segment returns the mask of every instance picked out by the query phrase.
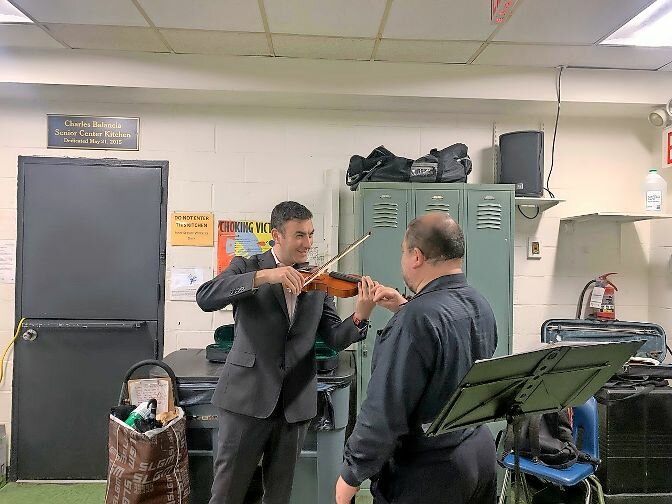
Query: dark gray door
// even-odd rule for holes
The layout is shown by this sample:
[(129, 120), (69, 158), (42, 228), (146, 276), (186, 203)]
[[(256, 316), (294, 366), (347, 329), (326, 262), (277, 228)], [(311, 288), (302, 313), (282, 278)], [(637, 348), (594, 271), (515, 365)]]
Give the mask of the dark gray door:
[(154, 356), (157, 333), (157, 322), (122, 321), (44, 320), (26, 319), (23, 327), (28, 331), (34, 331), (35, 339), (31, 341), (19, 340), (15, 362), (14, 403), (18, 410), (14, 415), (13, 431), (17, 430), (12, 447), (13, 460), (12, 467), (17, 479), (28, 480), (106, 479), (107, 459), (108, 416), (111, 408), (118, 400), (122, 381), (126, 372), (134, 363)]
[(160, 166), (136, 166), (104, 163), (96, 164), (96, 160), (50, 159), (46, 158), (22, 158), (23, 193), (21, 230), (22, 236), (21, 306), (23, 315), (35, 318), (68, 318), (156, 320), (158, 316), (160, 272), (159, 258), (162, 240), (160, 233), (162, 188), (162, 171)]
[(107, 419), (110, 408), (116, 403), (124, 374), (131, 365), (140, 360), (157, 357), (162, 354), (165, 257), (167, 162), (19, 157), (16, 307), (16, 320), (25, 319), (15, 346), (14, 366), (11, 475), (13, 479), (105, 479), (107, 466)]

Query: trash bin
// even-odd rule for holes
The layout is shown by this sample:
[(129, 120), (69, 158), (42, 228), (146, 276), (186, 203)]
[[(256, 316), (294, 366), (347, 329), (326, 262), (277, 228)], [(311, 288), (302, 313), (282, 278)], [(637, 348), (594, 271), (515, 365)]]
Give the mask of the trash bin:
[(351, 364), (348, 355), (340, 355), (339, 366), (331, 373), (318, 376), (318, 412), (316, 417), (312, 420), (297, 464), (290, 504), (317, 503), (315, 504), (332, 504), (334, 500), (334, 491), (342, 463), (346, 428), (348, 423), (350, 391), (350, 387), (354, 374), (354, 368)]

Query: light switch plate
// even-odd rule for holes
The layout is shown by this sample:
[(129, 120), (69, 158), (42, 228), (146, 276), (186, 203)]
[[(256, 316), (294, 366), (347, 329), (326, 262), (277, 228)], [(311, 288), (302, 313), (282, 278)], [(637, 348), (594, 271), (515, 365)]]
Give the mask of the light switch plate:
[(535, 237), (528, 237), (527, 256), (528, 259), (541, 259), (541, 244), (539, 240)]

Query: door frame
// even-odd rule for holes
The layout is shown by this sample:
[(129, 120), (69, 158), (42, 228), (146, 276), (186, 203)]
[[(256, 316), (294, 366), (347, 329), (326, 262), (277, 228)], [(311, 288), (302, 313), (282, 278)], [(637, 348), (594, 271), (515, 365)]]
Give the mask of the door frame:
[[(23, 310), (22, 304), (23, 282), (23, 229), (24, 223), (25, 165), (56, 164), (75, 166), (97, 166), (111, 168), (122, 168), (126, 167), (154, 169), (159, 168), (161, 172), (160, 223), (159, 250), (158, 308), (157, 317), (157, 339), (155, 343), (155, 359), (163, 355), (164, 337), (166, 261), (167, 207), (168, 175), (169, 162), (165, 160), (128, 160), (112, 158), (82, 158), (31, 156), (18, 156), (17, 195), (17, 224), (15, 294), (15, 329), (21, 319)], [(12, 448), (10, 458), (10, 480), (15, 481), (18, 455), (14, 447), (18, 446), (18, 433), (19, 429), (17, 416), (20, 382), (15, 365), (13, 372), (12, 397)]]

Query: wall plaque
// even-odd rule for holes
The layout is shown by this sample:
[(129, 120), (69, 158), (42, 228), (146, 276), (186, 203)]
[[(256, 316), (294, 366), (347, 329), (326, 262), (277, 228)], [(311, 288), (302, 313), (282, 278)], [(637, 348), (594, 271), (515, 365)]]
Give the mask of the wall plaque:
[(47, 148), (101, 149), (108, 150), (139, 150), (139, 118), (60, 115), (48, 114), (47, 118), (48, 128), (48, 137)]

